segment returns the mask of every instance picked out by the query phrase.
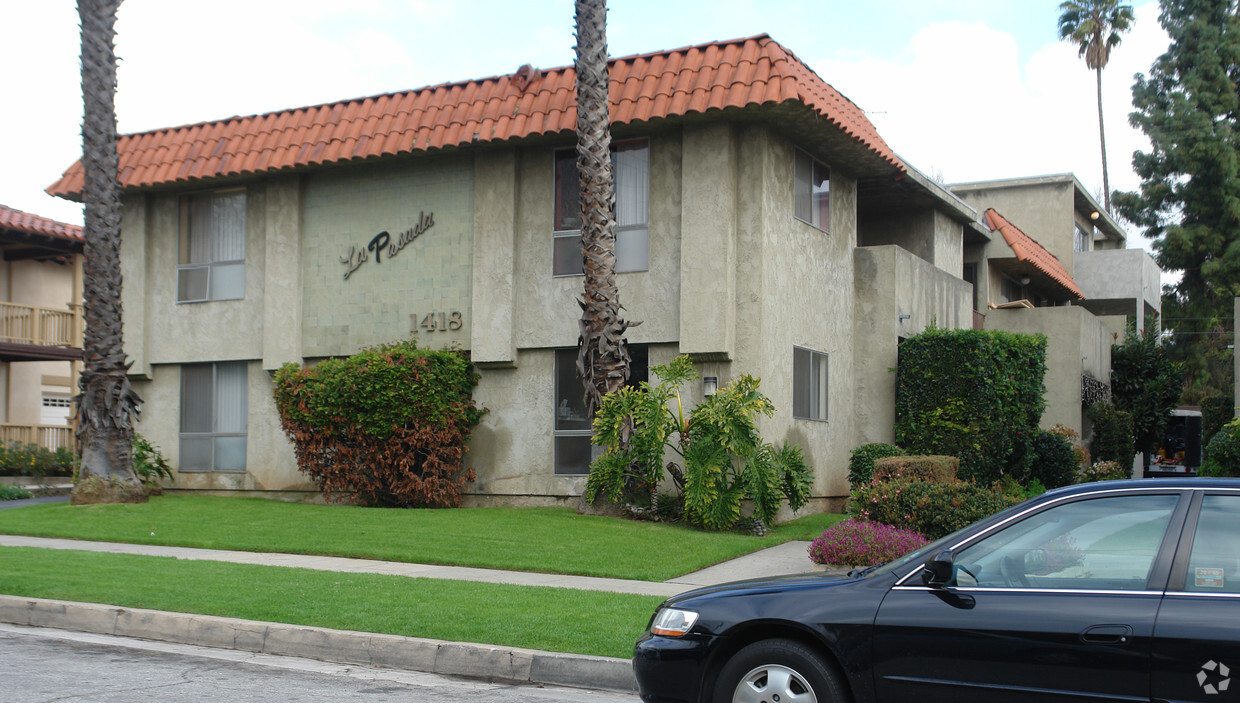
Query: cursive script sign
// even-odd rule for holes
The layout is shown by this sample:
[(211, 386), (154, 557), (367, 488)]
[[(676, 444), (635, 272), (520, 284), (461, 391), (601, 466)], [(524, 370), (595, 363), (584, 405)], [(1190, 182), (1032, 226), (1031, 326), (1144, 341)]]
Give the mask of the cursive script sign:
[(419, 212), (418, 224), (399, 233), (394, 239), (392, 234), (385, 230), (372, 237), (365, 247), (351, 246), (346, 256), (340, 258), (340, 263), (345, 266), (344, 280), (346, 280), (373, 256), (376, 264), (382, 263), (384, 257), (393, 258), (420, 236), (434, 226), (434, 213)]

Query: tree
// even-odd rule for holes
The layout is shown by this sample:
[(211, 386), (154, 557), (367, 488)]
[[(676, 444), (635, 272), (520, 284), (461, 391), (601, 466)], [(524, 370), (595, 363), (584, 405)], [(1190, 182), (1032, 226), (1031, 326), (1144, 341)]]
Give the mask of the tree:
[(581, 237), (583, 253), (584, 291), (579, 329), (577, 372), (584, 385), (586, 411), (592, 417), (603, 396), (623, 386), (629, 375), (630, 358), (624, 332), (637, 324), (623, 321), (615, 277), (615, 193), (611, 158), (606, 31), (606, 9), (604, 0), (576, 0), (577, 147), (582, 215)]
[(1145, 329), (1138, 334), (1134, 320), (1129, 321), (1124, 342), (1112, 346), (1112, 360), (1111, 381), (1114, 408), (1127, 412), (1132, 417), (1132, 428), (1136, 450), (1145, 453), (1146, 466), (1155, 444), (1163, 440), (1171, 411), (1176, 405), (1182, 388), (1183, 376), (1180, 365), (1170, 358), (1160, 341), (1159, 327), (1156, 315), (1146, 320)]
[(1133, 166), (1142, 181), (1138, 192), (1116, 193), (1117, 208), (1124, 217), (1143, 229), (1163, 270), (1182, 273), (1178, 283), (1164, 287), (1163, 320), (1172, 340), (1168, 354), (1184, 362), (1197, 397), (1232, 395), (1226, 374), (1213, 373), (1207, 361), (1218, 331), (1233, 329), (1233, 298), (1240, 294), (1240, 134), (1236, 129), (1240, 111), (1240, 23), (1235, 0), (1162, 0), (1159, 21), (1171, 38), (1167, 51), (1154, 62), (1148, 74), (1135, 77), (1131, 123), (1142, 130), (1151, 142), (1149, 151), (1134, 153)]
[(1109, 212), (1111, 204), (1102, 103), (1102, 70), (1108, 63), (1111, 50), (1121, 42), (1120, 34), (1129, 30), (1134, 19), (1132, 6), (1119, 4), (1118, 0), (1067, 0), (1059, 5), (1061, 13), (1058, 22), (1059, 39), (1070, 41), (1079, 46), (1079, 55), (1085, 58), (1087, 67), (1096, 73), (1097, 96), (1104, 196), (1104, 205)]
[(121, 0), (78, 0), (81, 29), (81, 79), (84, 105), (83, 136), (85, 262), (84, 267), (84, 295), (86, 326), (84, 342), (84, 369), (79, 381), (78, 434), (82, 449), (81, 466), (72, 494), (72, 503), (115, 502), (145, 502), (148, 494), (135, 474), (132, 455), (133, 427), (141, 400), (130, 386), (122, 341), (121, 275), (119, 261), (120, 212), (115, 94), (116, 90), (115, 21)]

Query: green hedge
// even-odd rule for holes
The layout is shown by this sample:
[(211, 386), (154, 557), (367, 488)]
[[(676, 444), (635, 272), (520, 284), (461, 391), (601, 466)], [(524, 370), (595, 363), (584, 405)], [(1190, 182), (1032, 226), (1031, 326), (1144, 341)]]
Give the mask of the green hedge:
[(1112, 461), (1124, 466), (1131, 466), (1136, 452), (1133, 433), (1133, 422), (1130, 414), (1107, 403), (1097, 403), (1089, 408), (1088, 415), (1093, 423), (1092, 439), (1089, 446), (1091, 457), (1094, 462)]
[(853, 449), (850, 455), (848, 480), (851, 487), (856, 487), (870, 482), (873, 475), (876, 460), (889, 457), (901, 456), (907, 454), (902, 449), (895, 445), (887, 443), (868, 443)]
[(1021, 440), (1019, 432), (1033, 433), (1045, 408), (1043, 381), (1046, 369), (1046, 338), (1041, 335), (1025, 335), (985, 330), (943, 330), (932, 327), (900, 344), (897, 372), (896, 442), (911, 454), (940, 454), (960, 457), (960, 478), (988, 483), (1001, 477), (1011, 465), (1026, 461), (1027, 440)]
[(849, 512), (858, 519), (876, 522), (922, 533), (932, 540), (946, 535), (969, 524), (1017, 503), (1019, 499), (997, 490), (962, 481), (946, 483), (898, 480), (871, 484), (853, 491), (849, 505)]
[(463, 351), (452, 349), (434, 351), (418, 348), (414, 340), (363, 351), (345, 359), (329, 359), (309, 368), (289, 363), (277, 371), (274, 394), (283, 429), (293, 442), (300, 469), (312, 478), (326, 495), (348, 497), (364, 505), (402, 507), (447, 507), (459, 505), (461, 490), (474, 474), (462, 464), (469, 436), (486, 410), (477, 408), (471, 396), (479, 378)]
[(1199, 470), (1199, 474), (1203, 476), (1226, 477), (1240, 477), (1240, 417), (1227, 423), (1211, 438), (1206, 446), (1203, 464)]
[(958, 481), (959, 458), (955, 457), (936, 455), (888, 457), (874, 461), (874, 478), (879, 481), (886, 481), (903, 479), (913, 481), (928, 481), (945, 483)]

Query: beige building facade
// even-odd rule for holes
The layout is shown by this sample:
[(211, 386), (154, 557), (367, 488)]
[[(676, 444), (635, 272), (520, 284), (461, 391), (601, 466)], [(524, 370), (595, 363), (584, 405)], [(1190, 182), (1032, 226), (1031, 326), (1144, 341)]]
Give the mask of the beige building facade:
[[(474, 397), (489, 410), (473, 437), (466, 462), (478, 473), (467, 502), (482, 504), (557, 504), (579, 500), (593, 452), (574, 368), (581, 286), (570, 69), (549, 69), (334, 104), (122, 137), (125, 343), (135, 388), (145, 401), (139, 428), (178, 467), (177, 490), (311, 493), (282, 432), (272, 398), (272, 373), (285, 363), (308, 363), (411, 337), (428, 347), (457, 346), (469, 352), (482, 377)], [(863, 442), (892, 441), (899, 341), (928, 327), (969, 328), (986, 315), (966, 268), (985, 263), (997, 238), (968, 200), (931, 181), (893, 155), (863, 113), (767, 36), (613, 60), (613, 153), (617, 199), (617, 280), (630, 329), (635, 381), (678, 354), (690, 354), (701, 374), (724, 384), (741, 372), (755, 375), (778, 410), (759, 424), (766, 440), (797, 443), (816, 472), (813, 493), (820, 507), (845, 495), (848, 453)], [(1094, 315), (1079, 306), (1063, 324), (1039, 311), (1005, 311), (987, 323), (1052, 331), (1106, 376)], [(75, 198), (79, 175), (72, 169), (51, 190)], [(698, 402), (706, 390), (699, 380), (685, 395)], [(1079, 403), (1055, 398), (1079, 414)]]

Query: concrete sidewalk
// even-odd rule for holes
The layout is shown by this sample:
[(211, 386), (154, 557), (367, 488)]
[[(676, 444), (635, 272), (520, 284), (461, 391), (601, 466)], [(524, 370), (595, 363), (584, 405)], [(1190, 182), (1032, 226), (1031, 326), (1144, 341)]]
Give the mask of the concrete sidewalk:
[[(48, 627), (110, 635), (318, 659), (337, 663), (397, 668), (510, 682), (631, 690), (636, 690), (629, 660), (558, 653), (480, 644), (452, 642), (112, 606), (0, 595), (0, 622), (37, 627)], [(346, 572), (391, 574), (417, 578), (433, 578), (667, 596), (702, 586), (749, 578), (825, 570), (807, 559), (808, 542), (789, 542), (662, 583), (632, 580), (574, 576), (300, 555), (198, 549), (0, 535), (0, 546), (94, 551)]]

